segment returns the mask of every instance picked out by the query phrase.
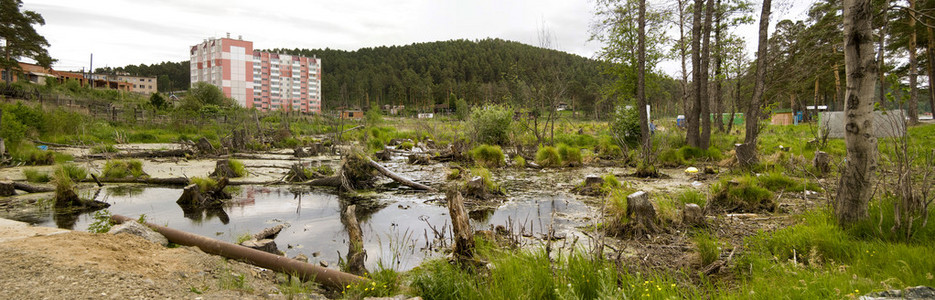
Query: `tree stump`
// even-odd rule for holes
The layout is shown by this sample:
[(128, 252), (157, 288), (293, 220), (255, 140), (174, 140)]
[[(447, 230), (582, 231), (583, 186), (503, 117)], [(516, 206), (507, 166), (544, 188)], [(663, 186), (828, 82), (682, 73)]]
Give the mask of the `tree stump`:
[(197, 141), (196, 146), (196, 147), (199, 151), (200, 152), (204, 154), (214, 154), (217, 152), (216, 151), (209, 141), (204, 137), (202, 137)]
[(274, 240), (270, 239), (263, 239), (259, 240), (255, 239), (250, 239), (252, 240), (245, 241), (240, 244), (242, 246), (274, 254), (279, 255), (283, 255), (279, 250), (277, 245)]
[(309, 179), (305, 172), (305, 168), (300, 164), (293, 164), (290, 169), (287, 175), (288, 180), (292, 182), (304, 182), (309, 180)]
[(735, 150), (737, 161), (740, 166), (745, 168), (753, 165), (758, 162), (756, 155), (756, 145), (740, 144), (735, 144)]
[(204, 197), (201, 192), (200, 188), (195, 184), (191, 184), (184, 187), (182, 195), (178, 198), (176, 202), (183, 207), (188, 206), (200, 206), (204, 201)]
[(475, 176), (465, 184), (465, 195), (472, 198), (476, 199), (485, 200), (489, 199), (493, 197), (492, 193), (489, 191), (484, 181), (483, 177), (479, 176)]
[(0, 182), (0, 196), (12, 196), (16, 195), (15, 188), (13, 182)]
[(246, 141), (247, 137), (246, 134), (246, 130), (242, 129), (238, 129), (240, 130), (234, 130), (233, 135), (232, 142), (232, 146), (233, 150), (237, 151), (241, 151), (245, 149), (246, 149)]
[(630, 230), (633, 234), (638, 235), (653, 233), (658, 230), (655, 223), (656, 216), (656, 212), (650, 199), (649, 193), (643, 191), (639, 191), (627, 196), (627, 207), (626, 216), (629, 221), (628, 226)]
[(813, 161), (813, 164), (819, 175), (825, 175), (831, 171), (831, 157), (828, 153), (821, 151), (816, 151)]
[(385, 150), (382, 150), (375, 152), (375, 158), (378, 160), (383, 161), (387, 161), (391, 160), (391, 152), (384, 149)]
[(473, 260), (474, 256), (474, 246), (473, 231), (469, 224), (468, 214), (464, 211), (463, 198), (460, 192), (455, 189), (447, 191), (446, 197), (448, 202), (448, 208), (451, 219), (454, 243), (453, 252), (454, 258), (461, 262), (468, 260)]
[(701, 227), (705, 226), (705, 217), (702, 208), (696, 204), (692, 203), (687, 203), (682, 211), (682, 223), (688, 226), (693, 227)]
[(215, 177), (225, 177), (234, 178), (239, 176), (231, 169), (230, 165), (230, 161), (226, 159), (216, 161), (216, 168), (214, 172), (209, 175)]
[(357, 275), (363, 275), (367, 273), (364, 263), (366, 258), (366, 251), (363, 247), (363, 243), (362, 232), (356, 216), (356, 205), (349, 205), (341, 215), (342, 221), (346, 227), (348, 234), (349, 243), (348, 246), (347, 261), (345, 269), (346, 272)]
[(574, 188), (572, 191), (580, 195), (591, 196), (599, 196), (602, 192), (601, 188), (604, 181), (602, 177), (594, 175), (587, 175), (582, 185)]
[(294, 157), (299, 158), (309, 157), (310, 155), (301, 147), (296, 147), (293, 153)]

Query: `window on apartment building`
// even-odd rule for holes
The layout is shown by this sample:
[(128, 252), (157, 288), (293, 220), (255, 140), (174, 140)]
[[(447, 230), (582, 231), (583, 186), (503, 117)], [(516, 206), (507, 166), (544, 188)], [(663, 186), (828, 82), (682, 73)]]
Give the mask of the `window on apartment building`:
[(148, 88), (151, 89), (154, 87), (151, 85), (149, 85)]
[(141, 78), (140, 81), (141, 82), (145, 82), (145, 79)]

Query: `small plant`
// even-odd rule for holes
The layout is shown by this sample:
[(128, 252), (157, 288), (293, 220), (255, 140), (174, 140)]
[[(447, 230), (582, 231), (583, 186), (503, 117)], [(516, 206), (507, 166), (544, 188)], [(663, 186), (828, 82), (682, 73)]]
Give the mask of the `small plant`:
[(548, 146), (540, 147), (536, 154), (536, 163), (543, 167), (557, 167), (561, 165), (562, 161), (561, 157), (558, 152), (554, 147)]
[(514, 166), (518, 168), (525, 168), (526, 166), (526, 161), (524, 157), (520, 155), (515, 155), (513, 159), (514, 163)]
[(702, 232), (694, 236), (693, 239), (698, 253), (701, 259), (702, 266), (706, 266), (712, 263), (718, 259), (720, 254), (720, 246), (717, 237), (706, 232)]
[(250, 240), (253, 239), (253, 235), (252, 235), (249, 233), (244, 233), (240, 235), (239, 235), (236, 240), (236, 244), (240, 244), (242, 243)]
[(395, 295), (399, 292), (400, 279), (398, 273), (391, 269), (381, 268), (379, 270), (369, 274), (370, 281), (363, 281), (357, 284), (348, 285), (342, 293), (344, 297), (351, 299), (361, 299), (371, 297), (387, 297)]
[(582, 157), (580, 149), (576, 147), (569, 146), (565, 144), (558, 144), (557, 150), (562, 162), (570, 166), (577, 166), (581, 165), (582, 161)]
[(87, 170), (74, 164), (69, 163), (65, 163), (60, 166), (56, 171), (56, 173), (60, 173), (74, 181), (81, 181), (87, 177)]
[(205, 192), (213, 190), (217, 187), (217, 181), (211, 178), (207, 177), (192, 177), (191, 182), (199, 187), (200, 191)]
[(147, 175), (142, 171), (142, 162), (139, 160), (113, 160), (107, 162), (104, 167), (102, 177), (107, 178), (128, 178), (126, 177), (140, 178)]
[(234, 159), (231, 159), (227, 161), (230, 168), (234, 173), (237, 177), (242, 177), (246, 175), (247, 175), (247, 173), (244, 165), (242, 161)]
[(682, 205), (692, 203), (697, 205), (700, 207), (704, 208), (707, 201), (705, 195), (697, 190), (691, 189), (685, 189), (676, 194), (676, 200), (682, 204)]
[(114, 224), (111, 220), (111, 212), (105, 208), (101, 210), (97, 211), (93, 214), (93, 222), (89, 224), (88, 228), (88, 232), (95, 233), (107, 233), (111, 229)]
[(622, 185), (620, 181), (618, 180), (614, 174), (608, 174), (602, 177), (604, 182), (601, 184), (601, 188), (604, 192), (608, 193), (616, 189), (619, 189)]
[(414, 146), (412, 142), (406, 141), (407, 142), (402, 142), (398, 147), (398, 149), (403, 150), (410, 151), (412, 150)]
[(726, 210), (732, 212), (746, 212), (773, 211), (775, 208), (775, 204), (772, 198), (773, 194), (768, 189), (758, 186), (756, 179), (749, 175), (747, 176), (731, 179), (723, 179), (711, 186), (712, 198), (712, 205)]
[(33, 183), (45, 183), (51, 181), (51, 177), (48, 173), (40, 172), (35, 169), (23, 169), (23, 173), (27, 181)]
[(494, 146), (483, 144), (476, 147), (472, 150), (469, 153), (479, 165), (488, 168), (495, 168), (499, 167), (504, 164), (504, 155), (502, 149), (498, 146)]
[(311, 281), (305, 281), (301, 279), (298, 275), (293, 274), (288, 276), (278, 284), (280, 292), (285, 295), (289, 296), (290, 300), (294, 294), (297, 296), (311, 294), (311, 293), (319, 291), (319, 286), (315, 282)]
[(110, 144), (101, 144), (103, 145), (99, 145), (93, 146), (90, 150), (90, 152), (95, 154), (102, 153), (114, 153), (119, 152), (119, 149)]
[(140, 215), (137, 220), (137, 223), (142, 224), (146, 224), (147, 220), (147, 218), (146, 214), (140, 214)]

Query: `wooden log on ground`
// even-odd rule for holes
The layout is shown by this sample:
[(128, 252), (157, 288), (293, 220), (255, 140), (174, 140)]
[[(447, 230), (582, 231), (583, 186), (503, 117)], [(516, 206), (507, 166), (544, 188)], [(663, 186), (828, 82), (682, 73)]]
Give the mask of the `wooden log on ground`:
[(470, 225), (467, 212), (466, 214), (463, 204), (463, 198), (460, 192), (454, 189), (448, 191), (446, 195), (448, 203), (448, 208), (451, 219), (454, 243), (453, 250), (453, 257), (462, 263), (466, 261), (473, 260), (474, 256), (474, 244), (473, 231)]
[(0, 182), (0, 196), (6, 197), (8, 196), (12, 196), (16, 195), (15, 188), (13, 182)]
[(420, 190), (435, 191), (435, 189), (431, 187), (412, 181), (397, 174), (387, 169), (378, 163), (368, 158), (369, 163), (382, 174), (398, 182), (403, 185), (408, 186), (412, 188)]
[(639, 191), (627, 196), (627, 207), (626, 216), (629, 221), (628, 226), (631, 232), (636, 235), (640, 235), (654, 233), (658, 230), (655, 223), (656, 215), (656, 211), (651, 202), (649, 193), (643, 191)]
[(180, 157), (185, 157), (194, 155), (193, 151), (186, 149), (173, 149), (171, 150), (158, 150), (139, 152), (104, 154), (92, 154), (84, 157), (94, 159), (117, 158), (157, 158)]
[(349, 240), (347, 256), (347, 263), (344, 271), (361, 276), (367, 273), (366, 266), (365, 268), (366, 251), (363, 247), (363, 242), (362, 231), (356, 216), (356, 205), (349, 205), (341, 215), (342, 222), (345, 226), (348, 233), (348, 240)]
[[(143, 184), (166, 185), (182, 185), (182, 186), (190, 184), (190, 179), (182, 177), (168, 178), (135, 178), (129, 177), (127, 178), (100, 178), (100, 182), (113, 183), (139, 183)], [(91, 182), (87, 178), (82, 182)]]
[(37, 186), (28, 185), (28, 184), (20, 182), (13, 182), (14, 189), (17, 189), (30, 193), (52, 192), (56, 190), (53, 188)]
[(75, 145), (61, 144), (55, 143), (45, 142), (38, 140), (33, 140), (33, 143), (37, 144), (42, 145), (57, 147), (79, 148), (84, 148), (82, 149), (90, 148), (89, 146), (79, 145)]

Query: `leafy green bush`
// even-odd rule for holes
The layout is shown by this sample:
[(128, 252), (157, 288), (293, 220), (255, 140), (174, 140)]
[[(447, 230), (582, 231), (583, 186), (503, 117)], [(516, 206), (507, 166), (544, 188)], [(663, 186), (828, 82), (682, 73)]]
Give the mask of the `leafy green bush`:
[(611, 138), (607, 137), (601, 139), (599, 143), (595, 148), (596, 152), (598, 153), (598, 157), (606, 159), (614, 159), (623, 157), (623, 152), (621, 148), (613, 142)]
[(472, 109), (471, 117), (469, 122), (473, 139), (476, 142), (484, 144), (499, 145), (506, 143), (509, 138), (508, 134), (513, 116), (513, 109), (506, 106), (495, 105), (491, 105), (482, 108), (476, 107)]
[(536, 163), (543, 167), (556, 167), (561, 166), (562, 162), (561, 157), (559, 153), (554, 147), (548, 146), (540, 146), (536, 154)]
[(570, 166), (577, 166), (581, 165), (582, 161), (582, 157), (580, 149), (576, 147), (569, 146), (565, 144), (557, 144), (557, 150), (561, 159), (561, 161)]
[(601, 189), (606, 192), (609, 192), (622, 187), (621, 183), (614, 174), (607, 174), (602, 177), (603, 181), (602, 186), (601, 184)]
[(140, 178), (147, 175), (142, 171), (142, 162), (139, 160), (111, 160), (105, 164), (102, 177), (107, 178), (128, 178), (126, 177)]
[(498, 146), (493, 146), (485, 144), (482, 144), (469, 151), (469, 155), (480, 165), (487, 168), (497, 168), (506, 163), (502, 149)]
[(33, 183), (45, 183), (51, 181), (51, 177), (49, 173), (40, 172), (35, 169), (23, 169), (23, 173), (27, 181)]
[(641, 135), (639, 113), (635, 108), (627, 108), (619, 105), (615, 110), (613, 118), (610, 122), (610, 129), (614, 137), (627, 145), (634, 146), (639, 144)]

